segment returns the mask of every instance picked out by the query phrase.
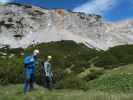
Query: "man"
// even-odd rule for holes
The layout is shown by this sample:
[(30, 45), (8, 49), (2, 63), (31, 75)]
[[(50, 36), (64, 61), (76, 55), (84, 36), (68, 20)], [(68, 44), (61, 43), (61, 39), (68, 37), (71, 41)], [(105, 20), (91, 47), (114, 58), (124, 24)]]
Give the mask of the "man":
[(26, 93), (32, 89), (33, 89), (34, 79), (35, 69), (37, 62), (37, 57), (39, 53), (39, 50), (34, 50), (32, 55), (30, 56), (25, 57), (24, 61), (25, 69), (25, 76), (26, 78), (24, 86), (24, 93)]
[(46, 87), (50, 90), (52, 90), (52, 86), (53, 82), (52, 84), (53, 79), (52, 66), (51, 64), (52, 56), (48, 56), (47, 60), (48, 61), (44, 62), (44, 69), (43, 67), (45, 74), (45, 81)]

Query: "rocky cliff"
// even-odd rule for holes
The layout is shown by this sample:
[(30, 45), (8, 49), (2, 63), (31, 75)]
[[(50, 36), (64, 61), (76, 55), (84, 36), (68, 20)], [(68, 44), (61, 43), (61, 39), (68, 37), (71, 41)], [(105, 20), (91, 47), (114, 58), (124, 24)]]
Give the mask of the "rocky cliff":
[(0, 47), (2, 47), (6, 45), (8, 45), (12, 48), (25, 47), (30, 46), (28, 45), (44, 42), (56, 41), (65, 40), (73, 40), (77, 42), (81, 42), (88, 46), (89, 47), (99, 49), (106, 50), (110, 47), (127, 44), (133, 44), (133, 22), (132, 20), (128, 20), (114, 23), (110, 22), (103, 21), (101, 16), (92, 14), (87, 15), (83, 13), (77, 13), (60, 9), (44, 9), (37, 7), (29, 5), (15, 4), (10, 4), (12, 3), (8, 4), (4, 4), (0, 5)]

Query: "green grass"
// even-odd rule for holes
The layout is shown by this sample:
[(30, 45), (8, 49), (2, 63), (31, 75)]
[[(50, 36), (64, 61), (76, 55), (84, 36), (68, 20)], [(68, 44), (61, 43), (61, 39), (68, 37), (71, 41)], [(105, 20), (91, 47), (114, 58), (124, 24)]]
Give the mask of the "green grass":
[[(133, 64), (129, 64), (133, 62), (132, 56), (133, 54), (132, 50), (133, 46), (120, 46), (112, 48), (109, 50), (104, 52), (102, 51), (99, 52), (95, 50), (88, 48), (81, 44), (77, 44), (71, 41), (63, 41), (59, 42), (55, 42), (47, 43), (40, 44), (35, 47), (30, 47), (25, 49), (25, 53), (27, 54), (32, 52), (34, 48), (38, 48), (40, 50), (40, 54), (39, 61), (46, 59), (47, 55), (53, 55), (53, 60), (52, 62), (56, 81), (55, 86), (59, 90), (54, 90), (51, 92), (39, 86), (36, 87), (34, 91), (31, 92), (26, 95), (23, 94), (23, 85), (6, 85), (9, 84), (22, 84), (24, 80), (23, 67), (23, 57), (19, 53), (19, 49), (11, 49), (13, 50), (7, 49), (5, 50), (0, 48), (0, 52), (4, 52), (7, 53), (7, 57), (0, 54), (0, 84), (4, 86), (0, 86), (0, 100), (74, 100), (72, 99), (79, 100), (133, 100)], [(36, 78), (36, 82), (41, 85), (40, 79), (40, 61), (38, 66), (37, 67)], [(11, 54), (15, 55), (10, 59)], [(127, 64), (124, 67), (123, 64)], [(119, 69), (118, 67), (119, 64)]]
[(121, 66), (120, 68), (116, 68), (110, 71), (107, 71), (105, 74), (98, 78), (90, 82), (89, 81), (90, 88), (98, 90), (111, 92), (115, 92), (132, 93), (133, 91), (133, 64), (129, 64), (131, 65)]
[(10, 86), (0, 87), (0, 100), (132, 100), (133, 98), (133, 94), (127, 94), (119, 93), (121, 94), (113, 93), (108, 93), (97, 91), (86, 91), (86, 92), (79, 90), (58, 90), (48, 91), (48, 90), (38, 86), (36, 86), (35, 90), (25, 95), (23, 93), (23, 85), (8, 85)]

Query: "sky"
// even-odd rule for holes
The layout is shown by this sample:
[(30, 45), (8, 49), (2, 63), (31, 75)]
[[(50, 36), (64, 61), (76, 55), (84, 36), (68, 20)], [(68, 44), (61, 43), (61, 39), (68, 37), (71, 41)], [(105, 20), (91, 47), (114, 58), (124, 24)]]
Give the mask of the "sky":
[(0, 2), (4, 3), (11, 2), (23, 3), (28, 4), (32, 4), (36, 6), (39, 6), (43, 8), (61, 8), (69, 10), (76, 12), (85, 12), (87, 14), (97, 14), (102, 16), (103, 18), (103, 20), (112, 21), (119, 21), (129, 19), (133, 19), (133, 0), (0, 0)]

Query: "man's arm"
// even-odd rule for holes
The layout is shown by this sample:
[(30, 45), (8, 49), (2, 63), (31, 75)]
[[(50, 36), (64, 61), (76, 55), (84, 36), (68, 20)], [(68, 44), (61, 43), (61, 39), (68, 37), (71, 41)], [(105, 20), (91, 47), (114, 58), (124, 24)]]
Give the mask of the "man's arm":
[(26, 66), (28, 65), (24, 64), (24, 68), (28, 67)]

